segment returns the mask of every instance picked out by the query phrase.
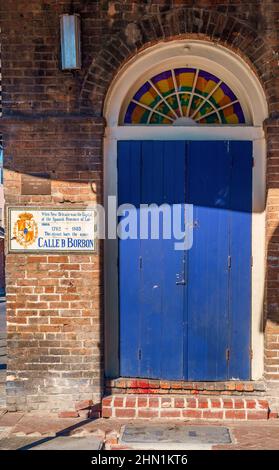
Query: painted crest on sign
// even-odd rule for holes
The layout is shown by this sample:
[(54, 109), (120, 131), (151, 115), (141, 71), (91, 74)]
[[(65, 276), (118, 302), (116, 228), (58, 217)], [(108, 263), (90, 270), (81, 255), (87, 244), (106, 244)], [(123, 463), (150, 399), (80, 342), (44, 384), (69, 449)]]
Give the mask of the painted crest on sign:
[(37, 224), (34, 219), (33, 214), (26, 212), (22, 212), (24, 213), (19, 214), (18, 218), (14, 225), (13, 232), (15, 238), (18, 243), (24, 248), (25, 248), (33, 244), (36, 240), (38, 236), (38, 228)]

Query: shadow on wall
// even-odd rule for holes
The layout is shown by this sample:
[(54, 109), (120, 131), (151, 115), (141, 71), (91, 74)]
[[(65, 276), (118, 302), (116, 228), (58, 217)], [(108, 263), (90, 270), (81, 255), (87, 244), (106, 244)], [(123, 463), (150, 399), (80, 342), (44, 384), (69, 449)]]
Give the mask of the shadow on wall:
[(268, 321), (273, 325), (279, 325), (279, 258), (279, 224), (277, 224), (272, 233), (268, 242), (267, 250), (266, 273), (266, 281), (265, 304), (266, 306), (264, 318), (264, 330), (266, 329)]

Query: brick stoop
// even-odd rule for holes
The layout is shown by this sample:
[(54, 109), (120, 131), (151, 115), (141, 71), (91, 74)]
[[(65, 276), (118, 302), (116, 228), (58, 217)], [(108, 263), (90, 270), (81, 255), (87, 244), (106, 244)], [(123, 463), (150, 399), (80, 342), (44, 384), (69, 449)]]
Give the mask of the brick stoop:
[(243, 381), (235, 380), (220, 382), (202, 382), (180, 381), (161, 380), (149, 379), (145, 379), (123, 378), (122, 377), (115, 379), (106, 379), (106, 395), (131, 394), (148, 394), (161, 395), (166, 394), (181, 395), (212, 395), (214, 396), (221, 395), (249, 396), (254, 393), (257, 397), (265, 396), (266, 390), (266, 385), (264, 381)]
[(223, 419), (228, 420), (267, 420), (269, 417), (269, 406), (268, 401), (262, 398), (227, 396), (226, 397), (214, 396), (207, 397), (203, 396), (172, 396), (143, 394), (139, 395), (120, 395), (112, 395), (104, 397), (102, 401), (102, 418), (125, 418), (130, 419), (134, 418), (151, 419), (161, 418), (178, 419), (194, 419), (217, 420)]

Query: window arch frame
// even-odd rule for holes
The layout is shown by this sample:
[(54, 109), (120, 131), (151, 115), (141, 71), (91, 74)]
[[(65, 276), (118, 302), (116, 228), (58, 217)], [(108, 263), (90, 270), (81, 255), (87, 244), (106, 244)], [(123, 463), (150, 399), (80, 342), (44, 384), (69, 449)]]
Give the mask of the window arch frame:
[(256, 75), (247, 62), (232, 51), (219, 44), (196, 40), (176, 40), (157, 44), (140, 52), (123, 65), (114, 78), (106, 95), (104, 103), (104, 114), (108, 127), (116, 127), (122, 125), (125, 107), (141, 84), (149, 77), (153, 76), (165, 69), (184, 66), (201, 68), (215, 75), (222, 80), (233, 90), (240, 102), (248, 125), (261, 126), (268, 114), (267, 103), (263, 89)]
[[(161, 66), (161, 70), (154, 75), (143, 78), (143, 81), (137, 89), (135, 83), (129, 90), (121, 108), (119, 119), (119, 125), (193, 125), (197, 124), (208, 125), (251, 125), (251, 114), (248, 106), (245, 101), (243, 107), (241, 101), (232, 86), (228, 84), (226, 80), (217, 76), (213, 71), (214, 66), (210, 64), (210, 70), (189, 64), (189, 60), (187, 58), (187, 65), (172, 65), (165, 69)], [(243, 118), (244, 122), (224, 122), (225, 118), (222, 111), (236, 104), (240, 107), (240, 119)], [(125, 122), (130, 109), (134, 104), (134, 109), (145, 109), (148, 116), (145, 122)], [(226, 91), (234, 95), (234, 99), (224, 104), (218, 103), (215, 99), (217, 92), (221, 89), (222, 93), (225, 86), (228, 90)], [(189, 84), (191, 90), (183, 90), (180, 83), (181, 74), (188, 74), (193, 83)], [(169, 81), (173, 85), (173, 89), (169, 92), (163, 91), (160, 85), (161, 80)], [(204, 75), (212, 76), (207, 80), (206, 87), (208, 91), (200, 89), (200, 79), (204, 79)], [(214, 123), (199, 122), (208, 117), (216, 115), (219, 122)], [(154, 96), (154, 105), (145, 102), (147, 92), (151, 97), (150, 90)], [(156, 114), (165, 121), (160, 124), (151, 122), (152, 118)], [(183, 110), (184, 105), (181, 99), (184, 95), (189, 95), (189, 100), (186, 106), (188, 110)], [(211, 111), (202, 116), (200, 112), (205, 105), (211, 106)], [(173, 97), (175, 99), (176, 108), (172, 107), (169, 98)], [(165, 112), (157, 109), (164, 103), (165, 105)], [(159, 75), (168, 74), (169, 78), (162, 78), (158, 79)], [(200, 101), (195, 109), (193, 105), (196, 98)], [(145, 93), (141, 91), (145, 87), (150, 87)], [(141, 92), (140, 98), (135, 97)], [(211, 80), (213, 86), (209, 85)], [(223, 95), (228, 99), (228, 95)], [(188, 119), (183, 121), (183, 117)]]
[[(265, 274), (265, 207), (266, 185), (266, 144), (263, 123), (268, 116), (267, 101), (262, 87), (256, 75), (243, 58), (221, 45), (207, 41), (181, 39), (168, 42), (160, 42), (141, 51), (124, 64), (114, 78), (107, 92), (104, 104), (104, 116), (106, 123), (104, 142), (104, 198), (106, 209), (109, 195), (117, 197), (117, 141), (123, 140), (253, 140), (253, 154), (254, 158), (253, 179), (252, 248), (253, 263), (252, 276), (252, 324), (251, 341), (253, 353), (252, 364), (252, 381), (262, 378), (264, 363), (263, 306)], [(185, 65), (189, 62), (189, 66), (197, 65), (210, 71), (224, 80), (233, 90), (241, 101), (243, 107), (247, 106), (246, 112), (250, 113), (251, 119), (250, 124), (242, 125), (164, 126), (166, 125), (146, 126), (135, 125), (125, 126), (120, 124), (125, 102), (133, 91), (143, 81), (144, 77), (154, 75), (161, 70), (178, 65)], [(104, 274), (105, 296), (104, 310), (105, 316), (105, 372), (107, 377), (117, 377), (119, 373), (119, 323), (118, 300), (118, 240), (107, 239), (104, 243)], [(211, 68), (207, 67), (210, 62)]]

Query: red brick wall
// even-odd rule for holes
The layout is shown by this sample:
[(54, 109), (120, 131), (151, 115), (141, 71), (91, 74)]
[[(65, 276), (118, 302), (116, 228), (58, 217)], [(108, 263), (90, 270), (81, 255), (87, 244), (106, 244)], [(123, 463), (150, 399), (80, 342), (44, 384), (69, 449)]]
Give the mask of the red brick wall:
[(268, 380), (279, 380), (279, 226), (278, 222), (279, 208), (279, 118), (268, 120), (266, 124), (267, 148), (267, 216), (266, 225), (267, 237), (266, 241), (267, 247), (267, 262), (266, 285), (265, 338), (265, 375)]
[[(8, 345), (9, 352), (8, 365), (10, 380), (8, 402), (10, 409), (39, 409), (48, 407), (52, 409), (71, 408), (74, 402), (85, 399), (99, 400), (102, 367), (101, 352), (102, 334), (100, 313), (101, 309), (101, 284), (100, 259), (98, 255), (40, 255), (8, 254), (6, 265), (7, 295)], [(102, 175), (101, 144), (103, 133), (103, 119), (88, 117), (45, 118), (44, 120), (30, 119), (9, 120), (9, 130), (5, 135), (5, 155), (7, 163), (5, 172), (6, 200), (8, 204), (26, 204), (38, 206), (50, 205), (71, 206), (89, 203), (98, 200), (101, 193)], [(51, 176), (52, 196), (21, 196), (21, 173), (31, 171), (40, 171), (40, 167)]]
[(5, 288), (5, 273), (4, 268), (5, 262), (4, 243), (4, 239), (1, 239), (0, 237), (0, 296), (3, 291), (4, 294)]
[[(239, 53), (257, 73), (264, 87), (269, 105), (270, 117), (267, 125), (268, 153), (267, 243), (266, 324), (266, 373), (268, 378), (278, 378), (279, 310), (278, 294), (279, 280), (278, 255), (279, 240), (277, 231), (278, 209), (278, 133), (276, 128), (279, 104), (278, 77), (278, 31), (279, 6), (277, 1), (186, 0), (135, 2), (129, 0), (120, 2), (108, 1), (7, 0), (0, 3), (0, 23), (2, 34), (3, 116), (0, 128), (4, 140), (5, 182), (5, 195), (7, 204), (72, 206), (96, 199), (101, 200), (102, 188), (102, 142), (104, 127), (102, 116), (103, 101), (110, 82), (120, 67), (139, 50), (159, 41), (180, 37), (191, 37), (217, 41)], [(59, 409), (71, 407), (75, 401), (92, 398), (97, 401), (102, 390), (102, 253), (93, 256), (7, 255), (8, 372), (8, 405), (10, 409)], [(75, 72), (62, 72), (59, 68), (59, 13), (69, 11), (70, 4), (82, 17), (83, 70)], [(47, 172), (51, 176), (52, 196), (21, 196), (21, 173), (37, 171)]]

